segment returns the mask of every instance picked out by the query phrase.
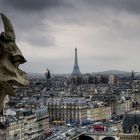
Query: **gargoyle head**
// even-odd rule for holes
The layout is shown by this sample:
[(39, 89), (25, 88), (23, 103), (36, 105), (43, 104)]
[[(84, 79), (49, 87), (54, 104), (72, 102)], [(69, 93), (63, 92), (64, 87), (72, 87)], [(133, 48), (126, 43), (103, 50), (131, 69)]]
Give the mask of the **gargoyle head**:
[[(2, 97), (1, 93), (5, 94), (14, 95), (14, 93), (12, 89), (12, 86), (17, 85), (27, 85), (28, 83), (27, 77), (25, 72), (19, 69), (19, 65), (25, 63), (26, 61), (21, 52), (17, 46), (15, 42), (15, 33), (12, 25), (9, 19), (3, 14), (1, 14), (1, 16), (3, 23), (5, 31), (0, 34), (0, 88), (2, 84), (3, 85), (4, 85), (0, 90), (0, 98)], [(1, 91), (1, 89), (3, 89), (6, 91)]]

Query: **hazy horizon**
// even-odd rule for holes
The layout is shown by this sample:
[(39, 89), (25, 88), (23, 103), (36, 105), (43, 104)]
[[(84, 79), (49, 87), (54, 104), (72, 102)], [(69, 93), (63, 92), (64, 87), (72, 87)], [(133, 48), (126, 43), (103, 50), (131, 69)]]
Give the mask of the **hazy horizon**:
[[(133, 71), (129, 71), (115, 70), (107, 70), (105, 71), (97, 71), (89, 72), (89, 73), (93, 74), (91, 73), (95, 74), (93, 73), (97, 74), (95, 73), (105, 73), (108, 72), (106, 73), (112, 72), (116, 72), (120, 73), (118, 72), (122, 73), (126, 73), (124, 72), (129, 73), (131, 73)], [(58, 74), (63, 75), (63, 74), (66, 75), (68, 74), (69, 76), (71, 73), (72, 72), (68, 73), (64, 72), (65, 73), (59, 72), (61, 73), (52, 73), (50, 74), (57, 75), (57, 74), (60, 75)], [(43, 74), (45, 77), (45, 71), (40, 73), (36, 72), (28, 72), (28, 74)], [(138, 73), (140, 73), (140, 72), (136, 71), (133, 72), (135, 73), (137, 74)], [(80, 74), (88, 74), (88, 72), (87, 72), (83, 73)]]
[[(8, 0), (1, 0), (0, 2), (1, 8), (0, 12), (4, 13), (8, 17), (9, 17), (14, 27), (16, 34), (16, 42), (23, 54), (27, 60), (27, 63), (21, 66), (26, 72), (37, 73), (44, 73), (46, 68), (49, 68), (52, 73), (71, 73), (73, 69), (74, 61), (74, 48), (77, 47), (78, 49), (78, 61), (81, 73), (85, 73), (103, 71), (115, 69), (119, 70), (128, 71), (140, 71), (139, 55), (140, 49), (140, 1), (136, 0), (92, 0), (21, 0), (23, 1), (15, 0), (10, 1)], [(3, 26), (0, 18), (0, 31), (3, 32)]]

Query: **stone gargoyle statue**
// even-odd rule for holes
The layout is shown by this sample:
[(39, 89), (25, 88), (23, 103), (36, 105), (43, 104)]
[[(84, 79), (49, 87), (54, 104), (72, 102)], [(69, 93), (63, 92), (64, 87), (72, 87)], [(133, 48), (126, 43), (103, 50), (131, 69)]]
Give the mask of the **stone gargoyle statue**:
[(19, 65), (25, 63), (26, 61), (18, 47), (15, 42), (15, 33), (12, 25), (10, 21), (5, 15), (1, 13), (1, 17), (3, 22), (4, 28), (5, 31), (0, 34), (0, 112), (2, 112), (3, 105), (3, 101), (5, 96), (8, 95), (14, 96), (15, 95), (14, 93), (13, 86), (17, 86), (21, 85), (23, 86), (28, 85), (27, 74), (23, 71), (19, 69)]

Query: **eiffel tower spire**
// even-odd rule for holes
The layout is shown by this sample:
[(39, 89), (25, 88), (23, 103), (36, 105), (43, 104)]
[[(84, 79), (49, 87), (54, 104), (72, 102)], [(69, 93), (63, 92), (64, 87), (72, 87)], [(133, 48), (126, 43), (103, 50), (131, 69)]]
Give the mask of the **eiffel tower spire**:
[(80, 70), (78, 64), (77, 50), (77, 48), (75, 48), (75, 59), (74, 64), (73, 71), (71, 75), (73, 76), (77, 76), (81, 75)]

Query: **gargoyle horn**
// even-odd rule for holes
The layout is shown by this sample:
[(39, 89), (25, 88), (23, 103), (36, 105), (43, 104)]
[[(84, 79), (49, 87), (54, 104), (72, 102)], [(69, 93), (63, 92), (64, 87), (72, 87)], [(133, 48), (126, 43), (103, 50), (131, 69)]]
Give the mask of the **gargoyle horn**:
[(12, 25), (10, 21), (5, 15), (1, 13), (1, 17), (4, 25), (5, 33), (11, 36), (12, 36), (12, 37), (15, 41), (15, 33)]

